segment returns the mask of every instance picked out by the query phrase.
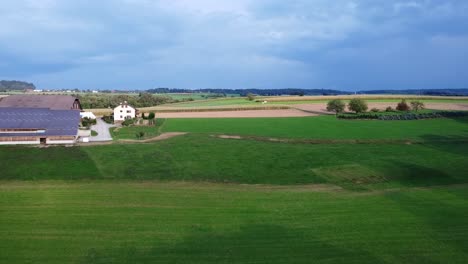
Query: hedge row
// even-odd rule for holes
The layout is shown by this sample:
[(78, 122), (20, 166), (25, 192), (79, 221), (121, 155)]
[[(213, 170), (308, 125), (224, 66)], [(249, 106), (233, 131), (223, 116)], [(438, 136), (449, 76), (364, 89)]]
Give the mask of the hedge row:
[(450, 118), (457, 117), (464, 117), (468, 116), (468, 111), (440, 111), (442, 112), (422, 113), (414, 113), (394, 114), (382, 115), (367, 113), (358, 114), (354, 115), (338, 115), (337, 117), (340, 119), (346, 119), (350, 120), (363, 119), (386, 120), (412, 120), (427, 119), (442, 118), (446, 117)]

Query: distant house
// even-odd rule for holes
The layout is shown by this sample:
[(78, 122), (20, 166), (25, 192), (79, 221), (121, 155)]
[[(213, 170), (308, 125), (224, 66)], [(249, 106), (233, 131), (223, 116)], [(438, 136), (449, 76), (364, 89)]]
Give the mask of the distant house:
[(137, 110), (131, 106), (125, 101), (115, 108), (114, 109), (114, 121), (118, 121), (116, 122), (123, 121), (129, 119), (135, 118), (137, 113)]
[(79, 99), (72, 96), (66, 95), (12, 95), (5, 97), (0, 100), (0, 107), (19, 108), (47, 108), (53, 110), (82, 110), (82, 108)]
[(11, 144), (68, 144), (75, 143), (78, 137), (78, 131), (80, 120), (81, 105), (78, 99), (72, 96), (52, 95), (14, 95), (5, 97), (0, 100), (0, 145)]

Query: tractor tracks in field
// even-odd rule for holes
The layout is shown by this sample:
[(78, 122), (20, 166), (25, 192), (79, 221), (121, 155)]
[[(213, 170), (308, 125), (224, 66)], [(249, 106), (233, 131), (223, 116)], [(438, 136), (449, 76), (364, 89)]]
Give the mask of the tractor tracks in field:
[(251, 136), (234, 135), (222, 134), (212, 134), (211, 137), (222, 139), (231, 140), (251, 140), (263, 142), (283, 143), (290, 144), (388, 144), (409, 145), (416, 144), (439, 143), (468, 143), (468, 138), (430, 139), (431, 140), (421, 139), (302, 139), (280, 138), (271, 137)]

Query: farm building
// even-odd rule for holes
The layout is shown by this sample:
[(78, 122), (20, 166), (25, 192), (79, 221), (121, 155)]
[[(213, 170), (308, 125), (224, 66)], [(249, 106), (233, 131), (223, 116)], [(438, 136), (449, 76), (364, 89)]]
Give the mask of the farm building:
[(11, 144), (66, 144), (75, 143), (78, 136), (78, 130), (80, 122), (80, 117), (81, 105), (78, 99), (72, 96), (50, 95), (14, 95), (3, 98), (0, 102), (0, 145)]
[(0, 100), (0, 107), (15, 108), (45, 108), (53, 110), (82, 110), (82, 108), (79, 99), (72, 96), (64, 95), (12, 95), (5, 97)]
[(78, 130), (80, 119), (79, 111), (63, 110), (54, 110), (43, 108), (14, 108), (0, 107), (0, 145), (13, 144), (69, 144), (75, 142), (78, 134)]
[(125, 101), (115, 108), (114, 109), (114, 121), (118, 121), (116, 122), (123, 121), (129, 119), (135, 118), (137, 113), (137, 110), (131, 106)]

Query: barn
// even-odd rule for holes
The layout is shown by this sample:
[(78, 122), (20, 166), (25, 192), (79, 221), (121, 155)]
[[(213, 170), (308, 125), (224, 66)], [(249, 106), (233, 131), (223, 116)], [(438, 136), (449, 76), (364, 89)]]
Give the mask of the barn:
[(78, 99), (70, 96), (27, 95), (16, 95), (3, 98), (0, 102), (0, 145), (17, 144), (71, 144), (76, 142), (78, 135), (78, 131), (80, 120), (80, 116), (81, 106)]
[(75, 97), (66, 95), (11, 95), (6, 97), (5, 97), (0, 100), (0, 107), (15, 108), (45, 108), (53, 110), (76, 110), (81, 111), (82, 109), (79, 99)]

